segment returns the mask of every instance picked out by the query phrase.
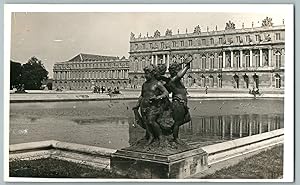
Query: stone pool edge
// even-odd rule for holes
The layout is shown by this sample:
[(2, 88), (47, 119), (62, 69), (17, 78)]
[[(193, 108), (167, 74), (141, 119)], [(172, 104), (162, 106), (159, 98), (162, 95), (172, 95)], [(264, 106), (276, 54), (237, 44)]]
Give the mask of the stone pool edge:
[[(111, 155), (117, 151), (117, 150), (92, 146), (64, 142), (53, 140), (49, 140), (47, 141), (15, 144), (9, 145), (9, 161), (11, 162), (15, 160), (31, 160), (45, 158), (53, 158), (86, 165), (93, 168), (110, 169), (111, 159)], [(253, 153), (256, 151), (262, 150), (278, 144), (282, 144), (284, 140), (284, 129), (278, 129), (270, 132), (259, 134), (221, 143), (201, 147), (207, 154), (207, 165), (210, 167), (228, 160), (239, 157), (245, 154)]]

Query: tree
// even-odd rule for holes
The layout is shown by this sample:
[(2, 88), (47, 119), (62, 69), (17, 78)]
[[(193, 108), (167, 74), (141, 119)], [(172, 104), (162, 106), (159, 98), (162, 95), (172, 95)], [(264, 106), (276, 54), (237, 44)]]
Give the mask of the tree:
[(18, 87), (21, 83), (21, 73), (22, 67), (21, 63), (18, 63), (11, 60), (10, 63), (10, 88), (12, 89), (14, 87)]
[(25, 89), (37, 90), (41, 88), (42, 82), (42, 81), (47, 80), (48, 76), (48, 72), (45, 68), (41, 61), (36, 57), (34, 56), (30, 58), (26, 64), (23, 64), (22, 69), (21, 78), (22, 76), (22, 82), (24, 85)]

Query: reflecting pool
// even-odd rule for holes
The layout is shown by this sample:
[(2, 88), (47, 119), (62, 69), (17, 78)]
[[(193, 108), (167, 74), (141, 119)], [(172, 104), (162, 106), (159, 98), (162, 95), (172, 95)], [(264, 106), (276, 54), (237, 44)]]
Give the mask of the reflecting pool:
[[(116, 149), (126, 147), (133, 143), (138, 139), (144, 136), (144, 130), (138, 126), (134, 124), (133, 113), (131, 109), (137, 101), (129, 101), (125, 100), (119, 101), (67, 102), (20, 103), (10, 103), (10, 119), (9, 140), (10, 144), (47, 140), (57, 140)], [(189, 103), (192, 121), (180, 127), (180, 138), (188, 143), (192, 145), (202, 146), (266, 132), (284, 127), (283, 100), (191, 100)]]

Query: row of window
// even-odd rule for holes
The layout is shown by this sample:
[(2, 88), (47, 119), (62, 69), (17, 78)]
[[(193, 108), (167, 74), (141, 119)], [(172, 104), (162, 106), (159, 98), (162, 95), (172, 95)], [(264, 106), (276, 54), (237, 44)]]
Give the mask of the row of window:
[[(233, 61), (230, 61), (228, 56), (225, 62), (225, 68), (236, 67), (236, 68), (247, 67), (257, 67), (270, 66), (270, 65), (277, 68), (282, 67), (282, 55), (278, 52), (276, 53), (275, 54), (275, 62), (273, 65), (269, 63), (268, 58), (263, 57), (261, 62), (260, 59), (260, 55), (254, 55), (252, 59), (252, 65), (250, 62), (250, 55), (248, 54), (244, 55), (243, 63), (241, 63), (241, 59), (239, 55), (233, 57)], [(223, 56), (218, 56), (218, 59), (213, 56), (207, 58), (206, 56), (201, 56), (200, 60), (196, 60), (192, 62), (192, 68), (195, 69), (195, 68), (202, 69), (222, 69), (223, 67)], [(150, 63), (150, 61), (146, 61), (145, 59), (140, 62), (136, 59), (134, 63), (133, 61), (133, 66), (130, 68), (134, 71), (142, 71), (143, 68)], [(172, 58), (172, 63), (177, 62), (178, 62), (178, 60), (176, 57)], [(179, 62), (183, 62), (183, 57), (181, 57)]]
[[(222, 88), (223, 82), (222, 76), (218, 75), (217, 78), (211, 75), (209, 76), (203, 76), (197, 79), (194, 78), (190, 76), (186, 79), (184, 81), (185, 86), (190, 87), (194, 86), (207, 87), (215, 87)], [(233, 87), (236, 88), (240, 88), (240, 85), (243, 84), (243, 87), (248, 89), (250, 81), (248, 75), (247, 78), (236, 76), (234, 79)], [(275, 88), (281, 88), (281, 78), (279, 74), (275, 75)], [(254, 84), (258, 89), (260, 84), (259, 76), (256, 76), (256, 78), (254, 78)], [(141, 84), (144, 82), (144, 78), (140, 78), (133, 81)], [(243, 80), (240, 79), (243, 78)]]
[[(227, 38), (227, 41), (222, 37), (219, 38), (218, 43), (216, 42), (214, 38), (210, 38), (209, 40), (205, 38), (198, 40), (198, 45), (202, 45), (204, 46), (209, 45), (220, 44), (224, 44), (228, 43), (230, 44), (236, 42), (234, 43), (242, 43), (243, 41), (244, 40), (240, 37), (242, 36), (236, 36), (234, 42), (234, 38), (232, 37)], [(187, 43), (185, 40), (177, 41), (172, 41), (172, 47), (178, 47), (193, 46), (194, 42), (196, 42), (196, 40), (189, 39), (191, 40), (187, 40)], [(166, 46), (165, 42), (162, 42), (158, 43), (149, 43), (149, 47), (150, 49), (157, 48), (155, 49), (161, 48), (159, 49), (164, 49), (167, 47)], [(255, 35), (255, 42), (259, 42), (262, 41), (262, 37), (260, 34), (256, 34), (258, 35)], [(247, 42), (248, 43), (253, 41), (250, 35), (246, 35), (245, 38), (245, 42)], [(281, 33), (275, 33), (275, 40), (281, 40)], [(270, 35), (265, 35), (264, 38), (266, 41), (270, 41), (271, 39)], [(142, 43), (141, 46), (142, 48), (140, 49), (146, 49), (146, 43)], [(138, 50), (139, 48), (139, 44), (135, 44), (135, 49)], [(160, 47), (158, 46), (160, 43)]]
[(77, 68), (92, 68), (109, 67), (114, 67), (112, 66), (116, 67), (120, 66), (121, 67), (128, 66), (128, 62), (124, 63), (113, 63), (107, 62), (109, 63), (82, 63), (78, 64), (64, 65), (55, 65), (54, 68), (55, 69), (72, 68), (72, 69)]
[(67, 72), (62, 72), (54, 73), (54, 79), (72, 79), (77, 78), (81, 79), (83, 78), (100, 79), (108, 79), (106, 78), (113, 79), (121, 79), (128, 78), (128, 70), (126, 70), (122, 73), (120, 70), (118, 73), (114, 71), (95, 72), (80, 72), (70, 73), (68, 76)]

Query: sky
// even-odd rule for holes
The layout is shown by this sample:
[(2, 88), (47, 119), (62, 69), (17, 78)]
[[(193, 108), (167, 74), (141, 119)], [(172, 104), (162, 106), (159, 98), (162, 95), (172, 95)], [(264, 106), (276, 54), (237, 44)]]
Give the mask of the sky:
[(133, 32), (137, 37), (141, 32), (142, 36), (146, 36), (147, 32), (151, 37), (157, 29), (164, 36), (166, 29), (172, 29), (174, 35), (179, 28), (180, 33), (185, 33), (186, 29), (190, 32), (193, 32), (195, 26), (200, 25), (202, 31), (205, 32), (208, 25), (210, 31), (215, 29), (217, 24), (218, 30), (224, 30), (226, 22), (230, 21), (234, 22), (237, 28), (241, 28), (243, 22), (246, 28), (251, 26), (253, 21), (255, 27), (261, 26), (261, 21), (268, 16), (272, 18), (274, 25), (281, 25), (286, 14), (277, 11), (272, 13), (224, 13), (208, 12), (204, 13), (198, 12), (164, 12), (160, 13), (142, 12), (49, 12), (20, 12), (12, 13), (11, 18), (11, 59), (17, 62), (26, 63), (30, 57), (35, 56), (41, 60), (49, 73), (49, 78), (52, 78), (53, 70), (53, 65), (58, 62), (66, 61), (80, 53), (94, 54), (116, 56), (128, 58), (130, 33)]

